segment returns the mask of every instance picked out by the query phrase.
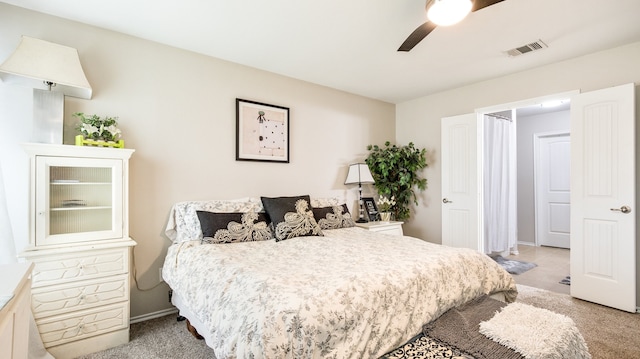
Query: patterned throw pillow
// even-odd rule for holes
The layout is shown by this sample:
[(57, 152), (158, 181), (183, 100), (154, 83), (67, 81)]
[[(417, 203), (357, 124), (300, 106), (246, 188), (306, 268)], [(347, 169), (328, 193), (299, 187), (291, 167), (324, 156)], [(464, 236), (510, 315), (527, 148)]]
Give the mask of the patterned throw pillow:
[(341, 205), (338, 205), (329, 207), (313, 208), (314, 217), (322, 229), (336, 229), (354, 227), (355, 223), (345, 203)]
[(309, 209), (310, 199), (308, 195), (304, 196), (286, 197), (267, 198), (269, 197), (261, 197), (264, 208), (268, 215), (274, 230), (276, 241), (280, 241), (300, 236), (321, 236), (323, 235), (320, 227), (314, 218), (312, 210)]
[(243, 213), (238, 212), (230, 213), (216, 213), (204, 211), (196, 211), (203, 233), (203, 243), (209, 243), (213, 244), (268, 240), (273, 238), (273, 234), (270, 227), (267, 224), (267, 217), (265, 213), (258, 213), (251, 211)]

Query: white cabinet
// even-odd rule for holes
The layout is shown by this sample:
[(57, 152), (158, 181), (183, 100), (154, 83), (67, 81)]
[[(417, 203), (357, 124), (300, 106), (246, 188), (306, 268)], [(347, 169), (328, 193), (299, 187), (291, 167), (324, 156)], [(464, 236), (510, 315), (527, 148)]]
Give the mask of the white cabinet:
[(65, 145), (25, 144), (24, 147), (30, 158), (30, 239), (28, 248), (20, 255), (34, 263), (31, 306), (43, 342), (48, 351), (57, 359), (72, 358), (129, 342), (129, 298), (130, 248), (136, 244), (129, 236), (128, 209), (128, 161), (134, 151), (130, 149), (102, 148)]
[(36, 173), (42, 175), (37, 179), (35, 191), (35, 244), (39, 246), (75, 242), (81, 242), (105, 239), (120, 239), (123, 235), (122, 161), (114, 159), (79, 158), (35, 156)]
[(0, 272), (3, 278), (0, 282), (0, 358), (7, 359), (23, 359), (28, 357), (30, 310), (30, 295), (32, 263), (22, 263), (18, 264), (0, 265)]
[(372, 222), (360, 223), (356, 223), (356, 226), (367, 229), (367, 230), (377, 232), (389, 234), (402, 236), (403, 232), (402, 225), (405, 222), (397, 221), (374, 221)]

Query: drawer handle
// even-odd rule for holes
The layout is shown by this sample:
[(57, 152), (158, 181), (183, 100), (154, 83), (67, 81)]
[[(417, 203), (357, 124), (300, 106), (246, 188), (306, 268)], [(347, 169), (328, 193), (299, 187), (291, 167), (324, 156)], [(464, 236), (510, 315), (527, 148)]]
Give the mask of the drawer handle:
[(78, 267), (78, 269), (82, 271), (86, 269), (90, 269), (92, 268), (92, 264), (80, 264)]

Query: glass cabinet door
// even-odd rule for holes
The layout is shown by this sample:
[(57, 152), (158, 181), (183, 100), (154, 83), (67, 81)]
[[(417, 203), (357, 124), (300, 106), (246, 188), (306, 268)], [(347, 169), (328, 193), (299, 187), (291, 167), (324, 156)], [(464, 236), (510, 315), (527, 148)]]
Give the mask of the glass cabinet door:
[(36, 245), (44, 245), (122, 238), (122, 187), (122, 160), (37, 156), (36, 161)]

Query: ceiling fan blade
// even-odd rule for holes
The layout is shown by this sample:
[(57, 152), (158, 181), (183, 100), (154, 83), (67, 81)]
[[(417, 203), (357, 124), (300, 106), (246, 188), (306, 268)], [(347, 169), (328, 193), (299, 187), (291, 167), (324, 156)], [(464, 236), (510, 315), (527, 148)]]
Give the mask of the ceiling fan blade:
[(505, 1), (503, 0), (474, 0), (473, 3), (471, 11), (473, 11), (471, 12), (477, 11), (500, 2)]
[(431, 22), (427, 21), (415, 29), (407, 38), (398, 49), (398, 51), (408, 52), (427, 36), (431, 32), (436, 28), (436, 24)]
[[(407, 38), (398, 49), (397, 51), (407, 52), (411, 50), (431, 32), (438, 26), (434, 23), (427, 21), (414, 30)], [(471, 12), (477, 11), (505, 0), (473, 0)], [(426, 7), (428, 8), (431, 1), (428, 0)]]

